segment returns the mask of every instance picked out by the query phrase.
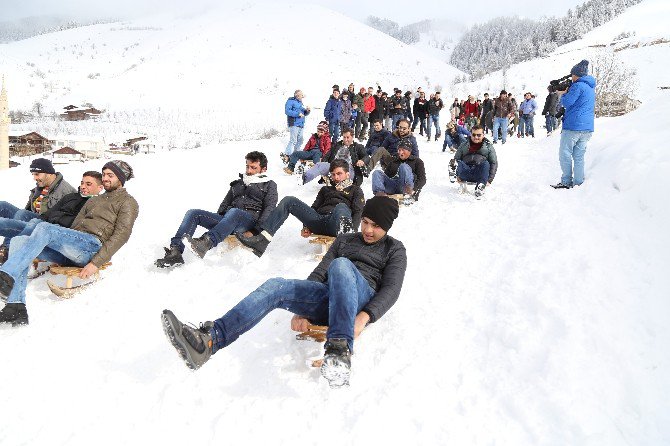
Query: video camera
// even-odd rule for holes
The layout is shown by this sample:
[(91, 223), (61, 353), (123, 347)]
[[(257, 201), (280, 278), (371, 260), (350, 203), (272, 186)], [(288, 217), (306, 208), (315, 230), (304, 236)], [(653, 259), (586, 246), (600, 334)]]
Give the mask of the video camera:
[(550, 81), (550, 87), (552, 91), (565, 91), (570, 87), (572, 83), (572, 79), (571, 74), (570, 74), (558, 79)]

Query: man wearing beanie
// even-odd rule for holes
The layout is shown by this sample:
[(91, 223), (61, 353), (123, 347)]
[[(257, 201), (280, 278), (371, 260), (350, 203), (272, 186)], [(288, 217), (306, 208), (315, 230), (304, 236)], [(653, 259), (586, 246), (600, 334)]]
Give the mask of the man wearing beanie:
[(331, 148), (331, 140), (328, 127), (328, 123), (325, 121), (321, 121), (317, 126), (316, 132), (310, 138), (302, 151), (298, 150), (294, 151), (289, 157), (288, 165), (284, 169), (285, 173), (291, 175), (295, 169), (296, 163), (300, 160), (310, 160), (315, 164), (317, 163), (328, 154)]
[(296, 331), (305, 331), (309, 323), (329, 326), (321, 372), (332, 388), (348, 384), (354, 340), (368, 324), (378, 321), (396, 302), (401, 290), (407, 264), (405, 246), (387, 234), (398, 214), (398, 202), (387, 197), (374, 197), (366, 202), (362, 213), (361, 232), (339, 235), (322, 260), (306, 280), (275, 278), (268, 280), (217, 320), (203, 323), (198, 329), (182, 324), (170, 310), (163, 310), (162, 319), (165, 333), (189, 368), (198, 369), (216, 352), (229, 345), (259, 322), (272, 310), (281, 308), (292, 312), (291, 328)]
[(567, 90), (557, 91), (560, 98), (560, 103), (565, 109), (559, 149), (559, 160), (562, 174), (560, 183), (551, 186), (557, 189), (568, 189), (572, 187), (581, 185), (584, 181), (584, 159), (587, 143), (590, 139), (594, 130), (595, 92), (596, 79), (588, 74), (589, 61), (583, 60), (571, 68), (572, 84)]
[(0, 268), (0, 298), (8, 302), (0, 312), (0, 322), (14, 326), (28, 324), (28, 316), (25, 301), (25, 292), (27, 284), (27, 275), (33, 259), (37, 258), (66, 266), (74, 266), (83, 267), (79, 277), (85, 279), (96, 273), (102, 265), (110, 261), (113, 255), (128, 241), (139, 210), (137, 202), (124, 188), (125, 182), (133, 178), (133, 170), (125, 161), (113, 160), (104, 165), (102, 171), (102, 181), (105, 193), (89, 199), (79, 212), (69, 228), (46, 222), (37, 223), (30, 236), (16, 236), (11, 240), (9, 258)]
[[(42, 158), (37, 158), (31, 162), (30, 169), (36, 184), (35, 188), (31, 190), (28, 201), (23, 210), (5, 201), (0, 201), (0, 218), (7, 218), (27, 222), (44, 214), (67, 194), (75, 193), (77, 190), (64, 180), (61, 173), (56, 172), (52, 164), (48, 159)], [(6, 260), (8, 254), (11, 237), (6, 237), (0, 247), (0, 265)]]

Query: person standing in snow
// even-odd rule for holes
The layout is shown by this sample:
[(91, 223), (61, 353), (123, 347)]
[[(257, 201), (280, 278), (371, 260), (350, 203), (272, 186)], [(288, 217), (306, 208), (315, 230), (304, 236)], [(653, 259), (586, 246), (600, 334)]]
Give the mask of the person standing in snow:
[(137, 202), (124, 188), (125, 182), (134, 177), (132, 168), (124, 161), (114, 160), (105, 164), (102, 169), (103, 185), (106, 193), (89, 199), (78, 214), (70, 228), (65, 228), (55, 224), (43, 222), (36, 225), (30, 236), (18, 236), (11, 239), (9, 259), (0, 267), (0, 298), (8, 302), (0, 312), (0, 322), (14, 326), (28, 324), (28, 316), (25, 301), (25, 293), (28, 273), (34, 259), (38, 258), (63, 265), (72, 265), (82, 267), (79, 277), (85, 279), (98, 272), (100, 267), (111, 260), (112, 256), (129, 240), (139, 209)]
[(547, 132), (547, 136), (550, 136), (552, 132), (556, 129), (557, 125), (557, 118), (556, 118), (558, 102), (558, 94), (554, 90), (554, 89), (551, 85), (547, 88), (548, 90), (548, 95), (547, 95), (542, 113), (545, 117), (545, 120)]
[(567, 90), (557, 91), (560, 98), (560, 103), (565, 109), (559, 149), (559, 160), (562, 173), (561, 181), (552, 187), (558, 189), (568, 189), (572, 187), (581, 185), (584, 181), (584, 158), (587, 144), (592, 136), (594, 129), (595, 103), (595, 93), (596, 79), (588, 74), (589, 61), (583, 60), (571, 68), (572, 84)]
[(509, 125), (509, 119), (514, 113), (514, 107), (508, 98), (506, 90), (502, 90), (498, 98), (495, 99), (493, 105), (493, 144), (496, 144), (499, 136), (499, 132), (501, 132), (502, 138), (502, 144), (505, 144), (507, 137), (507, 129)]
[(340, 100), (341, 104), (340, 109), (340, 118), (339, 116), (340, 130), (342, 135), (345, 128), (351, 128), (349, 124), (353, 114), (352, 103), (349, 96), (349, 93), (345, 91), (341, 96)]
[(184, 324), (167, 308), (161, 315), (164, 331), (168, 339), (189, 368), (198, 369), (215, 354), (235, 341), (261, 321), (271, 311), (279, 308), (292, 312), (291, 329), (305, 332), (309, 324), (328, 325), (321, 373), (333, 389), (349, 383), (354, 342), (366, 326), (379, 320), (396, 302), (400, 294), (407, 266), (406, 250), (402, 243), (387, 234), (399, 212), (397, 201), (387, 197), (374, 197), (366, 202), (362, 211), (361, 232), (339, 235), (322, 260), (306, 280), (278, 278), (270, 279), (248, 295), (219, 319), (203, 323), (197, 328)]
[(435, 142), (439, 139), (441, 135), (441, 130), (439, 120), (439, 114), (444, 105), (443, 101), (440, 97), (440, 92), (435, 92), (434, 96), (428, 101), (427, 108), (428, 113), (427, 132), (427, 141), (430, 142), (431, 140), (431, 125), (434, 124), (436, 129), (435, 138)]
[[(184, 216), (181, 224), (172, 238), (169, 248), (165, 248), (165, 257), (156, 260), (154, 264), (160, 268), (166, 268), (183, 264), (184, 260), (182, 255), (185, 247), (183, 239), (186, 238), (190, 249), (200, 258), (234, 232), (242, 232), (250, 230), (259, 222), (264, 221), (276, 205), (278, 199), (277, 184), (266, 175), (268, 158), (262, 152), (254, 151), (247, 154), (245, 158), (246, 163), (245, 174), (240, 174), (240, 178), (230, 183), (230, 188), (220, 205), (216, 213), (198, 209), (189, 209)], [(192, 238), (198, 225), (208, 230), (201, 237)]]
[(493, 101), (489, 98), (489, 94), (485, 92), (484, 96), (484, 100), (481, 105), (480, 123), (484, 128), (486, 133), (492, 130), (492, 123), (489, 123), (489, 119), (492, 119), (492, 114), (488, 114), (493, 111)]
[(324, 108), (324, 117), (329, 126), (329, 132), (331, 136), (331, 141), (333, 144), (338, 140), (340, 133), (340, 120), (341, 108), (340, 93), (338, 89), (333, 89), (332, 94), (328, 100)]
[(519, 126), (517, 136), (522, 138), (525, 136), (535, 137), (533, 121), (537, 107), (537, 104), (530, 92), (525, 92), (524, 99), (519, 107)]
[(293, 97), (291, 97), (286, 101), (285, 108), (285, 113), (287, 117), (287, 123), (290, 136), (289, 141), (283, 153), (284, 156), (289, 156), (295, 151), (302, 147), (303, 139), (303, 130), (305, 122), (305, 118), (310, 112), (310, 107), (303, 104), (304, 93), (300, 90), (296, 90)]
[(413, 106), (413, 110), (414, 118), (411, 129), (413, 133), (415, 130), (418, 123), (420, 128), (419, 134), (424, 137), (424, 132), (426, 128), (426, 117), (427, 113), (426, 106), (428, 101), (426, 100), (424, 92), (419, 92), (418, 97), (414, 99)]

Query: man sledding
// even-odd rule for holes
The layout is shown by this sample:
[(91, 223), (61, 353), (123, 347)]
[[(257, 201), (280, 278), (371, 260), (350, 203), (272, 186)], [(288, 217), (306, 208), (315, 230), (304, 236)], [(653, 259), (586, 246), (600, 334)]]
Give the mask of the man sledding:
[(496, 174), (498, 166), (496, 153), (493, 145), (484, 136), (484, 131), (481, 125), (473, 126), (470, 139), (459, 146), (454, 157), (449, 164), (449, 176), (451, 182), (468, 183), (474, 183), (475, 187), (474, 196), (479, 199), (483, 195), (487, 184), (491, 184)]
[(368, 324), (378, 321), (393, 305), (399, 297), (407, 264), (405, 246), (386, 234), (399, 214), (397, 201), (384, 197), (374, 197), (366, 202), (362, 213), (361, 232), (340, 235), (319, 264), (306, 280), (278, 278), (269, 279), (217, 320), (202, 323), (198, 329), (184, 324), (168, 309), (162, 312), (163, 327), (168, 338), (188, 367), (197, 370), (215, 353), (234, 342), (238, 337), (252, 328), (274, 309), (281, 308), (294, 313), (291, 327), (302, 332), (309, 322), (328, 326), (321, 373), (328, 381), (331, 387), (339, 387), (349, 383), (354, 340)]

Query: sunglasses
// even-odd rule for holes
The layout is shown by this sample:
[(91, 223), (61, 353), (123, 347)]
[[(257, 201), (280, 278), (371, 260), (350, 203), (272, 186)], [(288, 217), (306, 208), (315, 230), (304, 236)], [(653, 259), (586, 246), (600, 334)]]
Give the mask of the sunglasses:
[(474, 134), (473, 132), (472, 137), (482, 137), (485, 135), (481, 134)]

